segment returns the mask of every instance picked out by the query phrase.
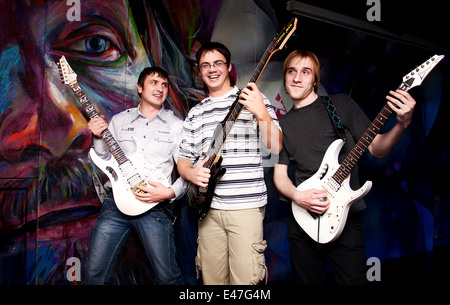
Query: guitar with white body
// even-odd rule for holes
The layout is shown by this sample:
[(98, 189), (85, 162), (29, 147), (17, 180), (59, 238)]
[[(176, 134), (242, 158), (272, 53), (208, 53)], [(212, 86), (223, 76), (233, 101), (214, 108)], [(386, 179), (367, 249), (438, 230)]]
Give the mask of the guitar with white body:
[[(106, 174), (112, 185), (113, 195), (117, 208), (123, 213), (127, 215), (134, 216), (139, 215), (149, 210), (158, 204), (158, 202), (153, 202), (149, 203), (138, 200), (132, 192), (142, 192), (137, 185), (152, 188), (146, 181), (152, 181), (159, 182), (168, 188), (170, 185), (169, 181), (165, 175), (153, 165), (146, 162), (139, 142), (135, 138), (136, 146), (136, 152), (128, 157), (124, 153), (108, 129), (102, 132), (101, 137), (108, 148), (112, 156), (107, 161), (97, 155), (93, 148), (91, 148), (89, 154), (94, 164)], [(64, 56), (63, 55), (57, 64), (59, 68), (61, 77), (63, 83), (69, 85), (72, 89), (88, 115), (92, 119), (100, 116), (79, 85), (77, 81), (77, 74), (72, 70)]]
[[(293, 214), (297, 222), (308, 235), (314, 240), (319, 243), (328, 243), (338, 238), (344, 229), (350, 207), (353, 203), (367, 194), (370, 190), (372, 186), (372, 181), (367, 181), (359, 190), (352, 190), (350, 186), (350, 172), (393, 112), (387, 103), (372, 123), (341, 164), (339, 164), (338, 158), (340, 151), (344, 144), (342, 139), (336, 140), (328, 147), (318, 171), (312, 176), (297, 187), (298, 191), (303, 191), (314, 188), (327, 190), (327, 195), (330, 201), (330, 205), (326, 212), (320, 215), (309, 211), (292, 202), (292, 208)], [(431, 71), (444, 57), (443, 55), (435, 55), (403, 77), (403, 81), (399, 88), (406, 91), (421, 84), (425, 78)]]

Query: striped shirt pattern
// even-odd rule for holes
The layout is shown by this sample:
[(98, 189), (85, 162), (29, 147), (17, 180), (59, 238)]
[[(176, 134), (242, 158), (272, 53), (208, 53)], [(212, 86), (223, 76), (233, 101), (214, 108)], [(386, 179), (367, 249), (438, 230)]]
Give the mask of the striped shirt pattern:
[[(232, 129), (221, 151), (223, 159), (222, 166), (227, 169), (225, 174), (218, 183), (211, 205), (212, 208), (228, 210), (254, 208), (264, 206), (267, 202), (267, 191), (264, 179), (261, 151), (263, 143), (262, 143), (256, 118), (244, 107)], [(238, 88), (234, 88), (222, 97), (208, 97), (192, 108), (184, 122), (183, 131), (183, 138), (180, 149), (180, 157), (189, 160), (194, 164), (206, 157), (216, 126), (224, 119), (237, 96)], [(279, 126), (275, 113), (268, 99), (263, 95), (264, 102), (276, 125)]]

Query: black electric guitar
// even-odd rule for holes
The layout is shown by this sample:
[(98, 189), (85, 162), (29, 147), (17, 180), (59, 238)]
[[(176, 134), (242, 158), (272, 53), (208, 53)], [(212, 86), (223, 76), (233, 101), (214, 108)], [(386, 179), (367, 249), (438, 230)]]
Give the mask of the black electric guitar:
[[(187, 194), (189, 205), (194, 214), (201, 220), (205, 217), (210, 207), (216, 185), (220, 179), (225, 173), (226, 169), (221, 166), (222, 161), (221, 150), (232, 128), (244, 106), (238, 102), (239, 92), (236, 99), (232, 105), (228, 113), (222, 121), (217, 126), (214, 132), (213, 137), (208, 150), (207, 155), (210, 159), (203, 165), (211, 170), (211, 176), (207, 187), (203, 188), (191, 183), (188, 185)], [(265, 51), (254, 72), (249, 82), (257, 83), (268, 62), (274, 53), (283, 49), (287, 41), (295, 31), (297, 26), (297, 18), (293, 18), (289, 24), (283, 28), (281, 32), (273, 40)]]
[[(108, 177), (112, 185), (114, 200), (118, 209), (123, 213), (132, 216), (139, 215), (149, 210), (158, 204), (158, 202), (144, 202), (137, 199), (132, 192), (143, 192), (137, 187), (138, 185), (153, 188), (146, 181), (154, 181), (162, 183), (166, 187), (170, 186), (168, 178), (158, 169), (153, 165), (147, 162), (144, 157), (138, 139), (134, 139), (136, 143), (136, 152), (127, 157), (108, 129), (102, 132), (101, 136), (105, 144), (108, 148), (112, 156), (109, 160), (104, 160), (98, 156), (93, 148), (91, 148), (89, 155), (92, 160)], [(89, 100), (77, 81), (77, 75), (71, 68), (65, 57), (63, 55), (57, 64), (59, 68), (62, 82), (71, 87), (88, 116), (92, 119), (100, 116), (94, 106)]]
[[(297, 187), (298, 191), (302, 191), (314, 188), (327, 190), (327, 196), (330, 201), (330, 205), (327, 211), (320, 215), (312, 213), (293, 202), (292, 207), (293, 214), (297, 222), (312, 239), (319, 243), (328, 243), (338, 238), (342, 232), (344, 228), (350, 207), (353, 203), (367, 194), (370, 190), (372, 185), (372, 181), (366, 181), (362, 187), (357, 190), (352, 190), (350, 186), (350, 173), (360, 158), (393, 112), (388, 104), (386, 104), (375, 119), (341, 164), (339, 166), (338, 159), (340, 151), (344, 144), (342, 139), (335, 140), (328, 148), (324, 156), (318, 171), (312, 176)], [(435, 55), (403, 77), (403, 81), (399, 88), (406, 91), (421, 84), (425, 78), (431, 71), (444, 57), (443, 55)]]

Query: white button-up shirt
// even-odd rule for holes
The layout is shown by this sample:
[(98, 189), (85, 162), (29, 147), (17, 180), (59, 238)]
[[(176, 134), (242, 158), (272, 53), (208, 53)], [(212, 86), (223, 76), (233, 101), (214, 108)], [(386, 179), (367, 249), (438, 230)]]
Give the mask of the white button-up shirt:
[[(139, 112), (140, 106), (132, 108), (115, 115), (110, 122), (108, 128), (116, 141), (127, 156), (132, 155), (137, 149), (136, 140), (143, 150), (143, 154), (147, 162), (153, 165), (163, 173), (172, 184), (171, 187), (175, 194), (175, 199), (181, 198), (185, 193), (187, 184), (184, 179), (180, 177), (175, 181), (173, 181), (173, 168), (177, 163), (183, 126), (183, 121), (179, 118), (170, 110), (168, 110), (163, 107), (155, 117), (149, 120)], [(103, 140), (94, 138), (94, 150), (102, 159), (109, 159), (111, 155)]]

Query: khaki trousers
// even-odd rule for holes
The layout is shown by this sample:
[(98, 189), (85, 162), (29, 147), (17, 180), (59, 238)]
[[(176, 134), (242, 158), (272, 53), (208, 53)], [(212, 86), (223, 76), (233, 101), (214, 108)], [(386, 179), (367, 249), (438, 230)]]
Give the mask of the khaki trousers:
[(209, 285), (244, 285), (257, 284), (267, 278), (267, 268), (265, 264), (264, 251), (267, 246), (266, 242), (263, 238), (263, 222), (265, 211), (265, 207), (241, 210), (226, 210), (210, 209), (207, 215), (204, 219), (199, 221), (198, 240), (198, 247), (196, 260), (197, 274), (201, 269), (203, 283)]

